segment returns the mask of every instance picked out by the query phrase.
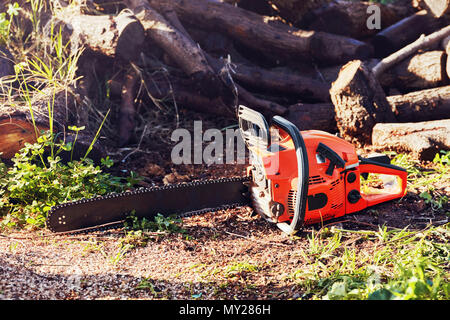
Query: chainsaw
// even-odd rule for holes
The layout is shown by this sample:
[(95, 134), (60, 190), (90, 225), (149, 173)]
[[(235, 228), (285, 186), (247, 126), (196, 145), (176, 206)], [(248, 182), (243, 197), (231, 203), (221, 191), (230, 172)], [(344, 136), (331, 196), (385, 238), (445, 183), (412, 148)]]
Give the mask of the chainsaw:
[[(239, 123), (239, 131), (249, 151), (249, 164), (244, 177), (225, 178), (139, 189), (60, 204), (51, 208), (46, 221), (48, 228), (56, 233), (85, 231), (119, 225), (124, 222), (131, 213), (138, 218), (151, 218), (159, 214), (166, 216), (176, 215), (181, 217), (243, 206), (251, 206), (261, 217), (276, 224), (284, 233), (293, 234), (304, 226), (318, 223), (359, 211), (386, 201), (400, 198), (406, 193), (407, 174), (405, 169), (391, 164), (387, 155), (380, 155), (364, 158), (358, 156), (353, 145), (343, 139), (329, 133), (317, 130), (309, 130), (301, 131), (289, 121), (279, 116), (274, 116), (269, 124), (261, 113), (241, 105), (237, 111)], [(369, 177), (375, 176), (371, 181), (382, 186), (370, 187)]]

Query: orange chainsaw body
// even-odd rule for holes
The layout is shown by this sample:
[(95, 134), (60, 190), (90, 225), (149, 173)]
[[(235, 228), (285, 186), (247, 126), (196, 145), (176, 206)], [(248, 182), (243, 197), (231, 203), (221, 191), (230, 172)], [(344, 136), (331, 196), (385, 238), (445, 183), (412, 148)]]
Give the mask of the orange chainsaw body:
[[(253, 161), (247, 170), (248, 175), (252, 176), (252, 197), (255, 209), (268, 220), (289, 227), (288, 234), (304, 225), (318, 223), (362, 210), (370, 206), (402, 197), (406, 190), (407, 173), (404, 169), (387, 163), (374, 160), (370, 158), (364, 159), (358, 156), (352, 144), (338, 137), (322, 131), (314, 130), (300, 131), (285, 119), (273, 117), (275, 121), (268, 129), (266, 144), (247, 143)], [(370, 175), (387, 181), (385, 188), (374, 188), (367, 185), (362, 186), (362, 176), (368, 177)]]

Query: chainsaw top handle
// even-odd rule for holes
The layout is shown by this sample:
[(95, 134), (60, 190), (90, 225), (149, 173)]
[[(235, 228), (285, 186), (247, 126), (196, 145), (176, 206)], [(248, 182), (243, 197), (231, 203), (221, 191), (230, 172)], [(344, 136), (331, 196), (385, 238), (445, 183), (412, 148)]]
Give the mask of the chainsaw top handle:
[(277, 223), (277, 226), (284, 232), (288, 234), (293, 234), (303, 226), (305, 216), (308, 192), (309, 174), (309, 165), (306, 147), (302, 136), (298, 128), (289, 121), (279, 116), (273, 116), (272, 121), (273, 125), (280, 128), (289, 135), (293, 142), (296, 154), (298, 175), (297, 194), (293, 218), (289, 224), (285, 222)]

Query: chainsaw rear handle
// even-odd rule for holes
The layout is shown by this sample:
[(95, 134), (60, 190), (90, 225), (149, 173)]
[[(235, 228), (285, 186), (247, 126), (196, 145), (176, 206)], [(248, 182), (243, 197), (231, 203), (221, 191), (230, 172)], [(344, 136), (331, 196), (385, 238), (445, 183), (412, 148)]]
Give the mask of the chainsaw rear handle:
[(384, 193), (367, 195), (363, 194), (361, 196), (367, 202), (367, 206), (371, 206), (387, 201), (399, 198), (403, 196), (406, 192), (407, 182), (407, 171), (403, 168), (393, 165), (389, 163), (385, 163), (364, 158), (360, 158), (359, 168), (361, 176), (367, 177), (369, 173), (378, 174), (392, 175), (401, 179), (401, 184), (398, 193)]

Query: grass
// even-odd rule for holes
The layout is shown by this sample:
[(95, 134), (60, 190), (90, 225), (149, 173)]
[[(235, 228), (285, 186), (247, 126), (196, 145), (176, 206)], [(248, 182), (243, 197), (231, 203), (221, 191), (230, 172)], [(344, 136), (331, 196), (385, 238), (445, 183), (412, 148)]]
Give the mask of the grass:
[[(363, 235), (358, 232), (336, 229), (329, 231), (329, 235), (323, 238), (313, 233), (307, 237), (314, 245), (305, 250), (295, 253), (303, 259), (302, 267), (289, 274), (287, 278), (299, 284), (304, 290), (303, 297), (310, 299), (400, 299), (404, 300), (413, 299), (441, 299), (445, 300), (449, 298), (449, 269), (450, 249), (448, 242), (450, 232), (448, 224), (440, 227), (430, 226), (424, 230), (414, 231), (381, 228), (377, 231), (365, 231)], [(363, 247), (349, 246), (341, 242), (345, 237), (354, 241), (361, 240), (367, 245)]]
[[(307, 249), (294, 253), (303, 260), (302, 267), (290, 273), (287, 278), (299, 284), (304, 291), (303, 297), (310, 299), (418, 299), (447, 300), (450, 294), (449, 277), (450, 264), (449, 223), (442, 225), (428, 225), (425, 229), (416, 230), (409, 228), (400, 229), (381, 226), (376, 231), (366, 230), (350, 230), (321, 228), (319, 232), (313, 230), (307, 237), (308, 244)], [(388, 153), (392, 158), (391, 163), (405, 168), (408, 173), (407, 192), (419, 195), (427, 205), (429, 210), (449, 215), (448, 208), (448, 196), (437, 189), (437, 186), (449, 185), (450, 179), (450, 151), (440, 151), (430, 163), (424, 167), (420, 162), (405, 154)], [(358, 246), (350, 245), (354, 243), (362, 243)]]

